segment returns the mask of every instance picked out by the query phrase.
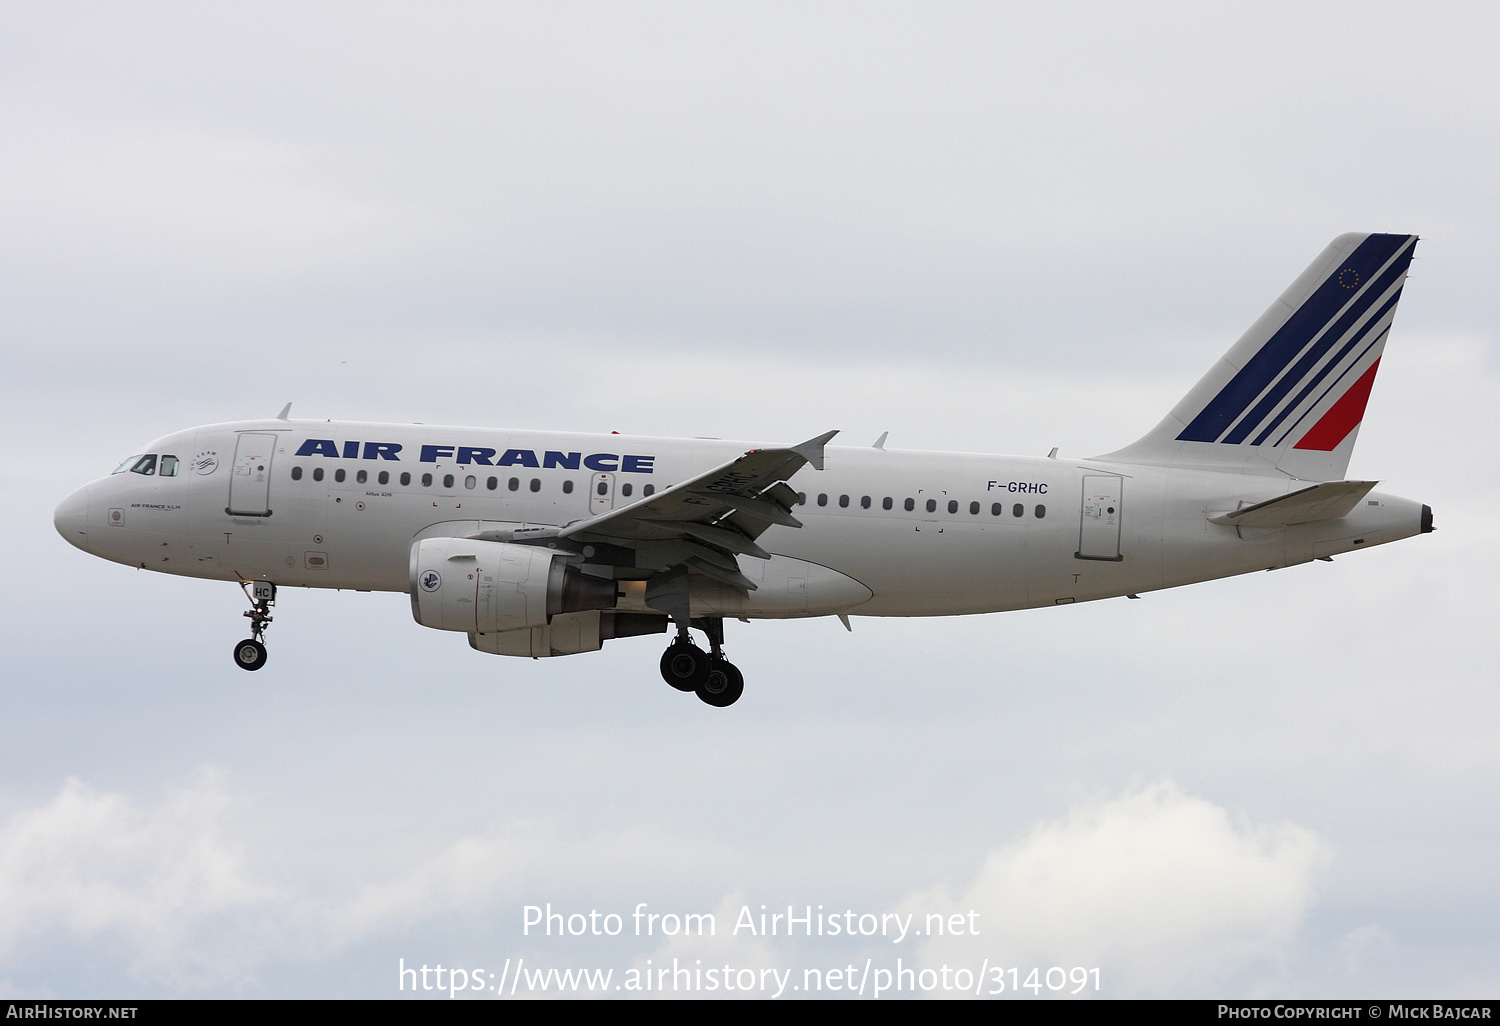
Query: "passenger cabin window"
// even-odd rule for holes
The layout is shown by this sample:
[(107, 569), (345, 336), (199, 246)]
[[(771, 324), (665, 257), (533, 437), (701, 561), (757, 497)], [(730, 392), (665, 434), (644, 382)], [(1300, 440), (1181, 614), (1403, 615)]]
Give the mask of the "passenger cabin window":
[(948, 502), (947, 509), (948, 513), (953, 514), (958, 511), (958, 503), (955, 499)]
[(888, 511), (893, 508), (893, 498), (888, 496), (882, 500), (882, 508)]
[(801, 506), (806, 504), (807, 496), (805, 492), (797, 492), (797, 505)]
[(179, 460), (175, 455), (162, 455), (159, 470), (159, 476), (167, 477), (176, 476)]
[(453, 489), (455, 478), (453, 474), (446, 474), (443, 479), (443, 487), (446, 489)]
[(867, 495), (862, 497), (860, 502), (861, 508), (869, 509), (872, 501), (870, 496)]
[(654, 494), (655, 488), (653, 484), (646, 484), (643, 488), (643, 496), (649, 497)]
[(517, 491), (520, 483), (518, 478), (512, 477), (507, 481), (507, 487), (509, 491)]
[(344, 468), (340, 468), (335, 471), (334, 478), (335, 482), (341, 483), (345, 482), (346, 474)]
[(915, 506), (915, 500), (911, 498), (906, 498), (904, 504), (904, 509), (909, 512), (914, 510)]
[(464, 484), (467, 489), (474, 489), (477, 485), (477, 478), (473, 475), (466, 476)]
[(368, 471), (361, 469), (356, 474), (356, 483), (363, 484), (367, 482), (368, 478)]
[(421, 483), (423, 487), (431, 487), (433, 480), (433, 475), (430, 473), (424, 473), (421, 478)]
[(574, 482), (570, 479), (563, 480), (562, 489), (565, 494), (571, 494), (574, 489)]
[(839, 496), (839, 506), (846, 509), (849, 505), (850, 497), (846, 494)]
[(1046, 509), (1045, 505), (1037, 505), (1034, 510), (1035, 518), (1041, 519), (1045, 517), (1046, 513)]
[(486, 485), (487, 489), (492, 491), (497, 489), (498, 485), (498, 478), (492, 476), (487, 478)]
[(970, 503), (969, 511), (971, 515), (977, 515), (980, 511), (981, 505), (977, 500)]
[(378, 484), (385, 485), (390, 481), (390, 476), (388, 471), (380, 471), (377, 477)]
[(530, 483), (530, 491), (534, 493), (539, 492), (541, 488), (541, 480), (533, 478)]
[(316, 481), (322, 481), (324, 477), (324, 469), (321, 467), (316, 467), (313, 471), (313, 479)]
[(300, 480), (303, 475), (303, 468), (300, 466), (294, 466), (291, 471), (291, 479), (295, 481)]
[(825, 507), (828, 501), (828, 497), (826, 493), (820, 493), (817, 500), (817, 505), (821, 507)]
[(1014, 517), (1019, 518), (1024, 516), (1024, 508), (1023, 504), (1018, 503), (1013, 506), (1012, 512)]
[(937, 507), (937, 503), (935, 499), (929, 499), (926, 503), (926, 511), (930, 513), (935, 512)]
[(992, 504), (991, 512), (993, 516), (1000, 516), (1003, 511), (1003, 504), (997, 502)]
[(633, 489), (633, 485), (630, 483), (623, 483), (621, 490), (623, 496), (627, 497), (631, 496)]
[(411, 474), (408, 472), (402, 472), (399, 478), (400, 485), (407, 486), (411, 483)]

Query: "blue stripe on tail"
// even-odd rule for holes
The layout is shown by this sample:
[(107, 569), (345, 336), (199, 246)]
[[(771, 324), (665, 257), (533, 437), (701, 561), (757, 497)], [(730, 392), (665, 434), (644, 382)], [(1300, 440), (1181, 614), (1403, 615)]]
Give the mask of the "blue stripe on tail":
[[(1308, 345), (1350, 302), (1350, 297), (1412, 239), (1411, 235), (1372, 234), (1331, 274), (1184, 429), (1177, 439), (1215, 443), (1247, 409), (1276, 380)], [(1377, 300), (1380, 293), (1373, 287), (1364, 292), (1350, 322)], [(1236, 429), (1234, 441), (1241, 441), (1265, 414), (1260, 417), (1246, 418), (1246, 425)], [(1393, 266), (1397, 274), (1404, 272), (1414, 250), (1409, 248)], [(1301, 376), (1288, 375), (1277, 400), (1301, 380)], [(1330, 332), (1329, 347), (1338, 338)]]

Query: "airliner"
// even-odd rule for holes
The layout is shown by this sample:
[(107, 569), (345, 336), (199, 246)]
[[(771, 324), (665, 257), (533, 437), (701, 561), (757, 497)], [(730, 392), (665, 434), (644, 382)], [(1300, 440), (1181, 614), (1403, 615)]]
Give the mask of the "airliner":
[(251, 637), (233, 646), (234, 661), (245, 670), (260, 670), (277, 590), (286, 586), (406, 592), (417, 624), (462, 634), (481, 653), (538, 658), (597, 651), (610, 639), (671, 632), (659, 669), (667, 684), (720, 708), (742, 695), (743, 675), (724, 655), (724, 621), (834, 616), (929, 616), (985, 613), (1118, 597), (1318, 560), (1432, 531), (1431, 507), (1344, 478), (1417, 240), (1402, 234), (1345, 234), (1334, 240), (1152, 431), (1120, 450), (1085, 459), (898, 450), (885, 445), (832, 445), (833, 430), (794, 444), (290, 419), (290, 403), (275, 418), (200, 426), (164, 436), (65, 499), (54, 513), (57, 532), (82, 551), (142, 569), (236, 583), (246, 592)]

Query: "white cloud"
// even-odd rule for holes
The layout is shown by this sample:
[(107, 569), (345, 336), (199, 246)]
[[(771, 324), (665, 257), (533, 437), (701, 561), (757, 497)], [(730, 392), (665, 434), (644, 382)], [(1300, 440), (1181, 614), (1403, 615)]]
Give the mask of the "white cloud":
[(1223, 808), (1184, 793), (1171, 782), (1162, 782), (1075, 809), (1065, 818), (1037, 826), (1024, 840), (992, 852), (971, 885), (956, 893), (940, 889), (915, 896), (904, 905), (921, 919), (927, 912), (979, 910), (980, 936), (931, 938), (922, 945), (927, 964), (977, 965), (980, 958), (1027, 972), (1031, 966), (1100, 967), (1105, 995), (1194, 993), (1282, 954), (1312, 903), (1314, 876), (1325, 855), (1325, 846), (1312, 831), (1289, 823), (1256, 827), (1237, 826)]
[(229, 800), (220, 775), (205, 771), (191, 786), (173, 791), (157, 809), (140, 811), (122, 796), (100, 793), (71, 777), (56, 798), (44, 806), (18, 813), (0, 830), (0, 953), (7, 953), (26, 940), (63, 933), (74, 937), (120, 939), (132, 953), (132, 971), (161, 978), (223, 979), (226, 968), (203, 942), (201, 931), (209, 922), (264, 907), (281, 897), (276, 889), (251, 879), (237, 847), (224, 837), (220, 822)]
[[(252, 986), (265, 966), (277, 963), (317, 963), (356, 946), (471, 913), (499, 926), (502, 937), (519, 939), (521, 904), (555, 892), (560, 879), (576, 877), (606, 849), (622, 874), (638, 873), (671, 850), (710, 864), (719, 853), (689, 839), (636, 829), (577, 835), (555, 822), (511, 819), (471, 835), (416, 838), (399, 863), (382, 851), (312, 852), (285, 860), (286, 848), (301, 849), (282, 827), (250, 827), (249, 802), (229, 790), (222, 772), (204, 769), (190, 786), (171, 792), (157, 805), (145, 805), (70, 778), (53, 801), (15, 814), (0, 827), (0, 958), (24, 956), (31, 947), (60, 943), (73, 952), (89, 951), (139, 981), (159, 983), (174, 993)], [(35, 984), (0, 984), (0, 993), (35, 993)], [(337, 864), (336, 880), (328, 878), (330, 860)]]

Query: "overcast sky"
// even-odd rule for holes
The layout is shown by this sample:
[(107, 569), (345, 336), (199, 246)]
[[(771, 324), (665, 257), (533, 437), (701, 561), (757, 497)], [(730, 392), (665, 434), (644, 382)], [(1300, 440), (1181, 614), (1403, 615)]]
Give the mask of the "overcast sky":
[[(630, 969), (672, 962), (796, 970), (844, 966), (1099, 967), (1103, 996), (1474, 996), (1500, 991), (1500, 710), (1494, 658), (1496, 351), (1498, 17), (1489, 5), (647, 4), (0, 4), (0, 378), (12, 442), (2, 509), (14, 571), (0, 598), (0, 995), (397, 997), (398, 965)], [(730, 623), (726, 650), (746, 673), (746, 698), (723, 712), (670, 691), (656, 674), (661, 638), (614, 641), (598, 654), (532, 662), (491, 657), (414, 623), (403, 595), (283, 592), (263, 672), (231, 666), (244, 599), (231, 585), (144, 574), (72, 550), (51, 527), (55, 504), (157, 435), (197, 424), (272, 415), (291, 400), (294, 416), (793, 440), (838, 427), (841, 441), (921, 448), (1083, 456), (1113, 450), (1148, 430), (1336, 234), (1413, 231), (1422, 237), (1349, 474), (1434, 507), (1437, 533), (1324, 563), (1117, 601), (976, 618)], [(730, 932), (742, 905), (877, 913), (977, 913), (978, 937), (757, 939)], [(524, 906), (583, 912), (717, 913), (714, 939), (524, 937)]]

